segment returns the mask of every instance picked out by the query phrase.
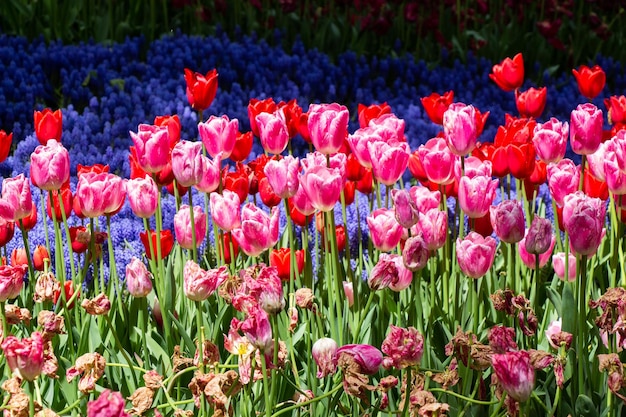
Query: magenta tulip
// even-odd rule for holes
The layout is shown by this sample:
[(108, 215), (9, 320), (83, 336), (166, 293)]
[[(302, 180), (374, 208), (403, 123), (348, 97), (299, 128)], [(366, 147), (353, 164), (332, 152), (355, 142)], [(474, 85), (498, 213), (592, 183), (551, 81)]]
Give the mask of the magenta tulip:
[(490, 218), (493, 229), (498, 237), (505, 243), (516, 243), (523, 239), (525, 235), (525, 222), (523, 209), (520, 200), (506, 200), (501, 202), (498, 206), (494, 206), (490, 207)]
[(138, 163), (143, 170), (148, 173), (157, 173), (167, 166), (170, 161), (170, 148), (168, 130), (167, 126), (162, 127), (153, 125), (139, 124), (137, 133), (129, 132), (134, 144), (137, 155)]
[(448, 228), (448, 219), (447, 212), (438, 210), (436, 207), (420, 215), (420, 221), (411, 229), (414, 235), (420, 234), (423, 238), (428, 250), (433, 251), (443, 247), (446, 241)]
[(4, 302), (8, 300), (16, 298), (20, 293), (24, 284), (23, 278), (27, 270), (27, 265), (0, 265), (0, 302)]
[(15, 222), (30, 216), (33, 209), (33, 204), (29, 181), (22, 173), (17, 176), (12, 178), (5, 178), (2, 183), (2, 197), (0, 200), (0, 216), (7, 221)]
[(195, 186), (198, 191), (205, 193), (210, 193), (218, 189), (220, 181), (220, 168), (221, 160), (219, 155), (212, 160), (202, 154), (200, 157), (202, 169), (201, 178), (199, 182)]
[(491, 267), (495, 259), (496, 245), (496, 240), (489, 236), (486, 238), (477, 233), (472, 231), (463, 240), (457, 239), (456, 251), (458, 264), (463, 273), (472, 278), (479, 278), (485, 275)]
[(370, 234), (370, 237), (375, 248), (383, 252), (387, 252), (396, 248), (402, 236), (403, 230), (402, 226), (396, 221), (394, 211), (385, 208), (381, 208), (372, 212), (367, 218), (367, 222)]
[(372, 375), (378, 372), (383, 360), (383, 355), (378, 349), (370, 345), (362, 344), (351, 344), (345, 345), (336, 350), (334, 362), (337, 363), (341, 355), (348, 355), (352, 357), (357, 364), (361, 367), (361, 371), (366, 374)]
[(381, 351), (387, 355), (383, 360), (383, 367), (388, 368), (404, 369), (405, 368), (419, 365), (424, 351), (424, 338), (414, 327), (403, 328), (391, 325), (389, 334), (386, 337), (381, 346)]
[(240, 213), (240, 199), (236, 192), (224, 189), (222, 194), (214, 193), (210, 194), (210, 207), (212, 219), (218, 227), (226, 232), (229, 232), (241, 224)]
[(531, 363), (530, 354), (526, 351), (512, 351), (501, 354), (494, 354), (491, 359), (494, 372), (499, 384), (510, 397), (516, 401), (521, 402), (528, 400), (532, 393), (535, 381), (535, 371)]
[(208, 154), (215, 158), (221, 154), (221, 159), (225, 159), (229, 157), (233, 151), (239, 127), (239, 123), (237, 119), (230, 120), (228, 116), (224, 115), (220, 117), (212, 115), (206, 122), (198, 124), (199, 135), (203, 144)]
[(547, 164), (552, 163), (557, 163), (565, 157), (567, 141), (569, 134), (569, 126), (567, 122), (560, 122), (557, 118), (552, 118), (543, 124), (539, 123), (534, 127), (533, 143), (538, 157)]
[(366, 168), (372, 168), (372, 164), (370, 152), (368, 146), (369, 143), (375, 142), (383, 140), (378, 130), (373, 127), (365, 127), (357, 130), (352, 134), (348, 136), (347, 140), (351, 150), (361, 165)]
[(402, 257), (406, 268), (414, 272), (423, 269), (426, 265), (429, 258), (429, 250), (422, 236), (420, 235), (416, 235), (408, 238), (405, 243), (402, 252)]
[(121, 393), (117, 392), (113, 392), (108, 389), (105, 389), (96, 400), (89, 401), (87, 405), (87, 417), (129, 417), (129, 414), (125, 412), (125, 400)]
[(598, 148), (602, 140), (603, 116), (601, 110), (591, 103), (579, 104), (576, 109), (571, 112), (570, 127), (570, 140), (573, 152), (580, 155), (586, 155), (594, 153)]
[(528, 268), (532, 269), (536, 269), (536, 257), (540, 258), (539, 259), (539, 267), (542, 268), (547, 264), (551, 257), (553, 249), (555, 245), (556, 241), (556, 237), (551, 232), (548, 236), (548, 245), (547, 249), (539, 254), (532, 253), (527, 250), (530, 234), (530, 229), (527, 234), (522, 240), (518, 242), (518, 252), (521, 260)]
[(457, 157), (450, 149), (443, 138), (439, 137), (435, 137), (427, 141), (425, 145), (421, 145), (418, 149), (419, 158), (429, 181), (441, 185), (446, 185), (454, 182), (454, 168)]
[(563, 224), (565, 231), (569, 234), (571, 248), (574, 253), (579, 255), (588, 256), (595, 254), (605, 234), (604, 226), (605, 222), (606, 208), (604, 202), (600, 199), (586, 196), (583, 192), (578, 191), (565, 197), (564, 201), (563, 216)]
[(127, 196), (131, 209), (135, 215), (141, 218), (149, 218), (155, 214), (157, 208), (158, 188), (154, 180), (148, 174), (143, 178), (137, 178), (129, 180), (126, 183)]
[(42, 371), (44, 364), (44, 345), (42, 335), (38, 332), (33, 332), (30, 338), (19, 339), (14, 336), (7, 336), (4, 340), (1, 345), (7, 364), (14, 374), (20, 378), (28, 381), (32, 381), (36, 379)]
[(32, 183), (39, 188), (47, 191), (60, 189), (62, 185), (68, 181), (70, 174), (69, 153), (65, 147), (54, 139), (49, 139), (46, 145), (39, 145), (31, 155), (30, 175)]
[(404, 228), (410, 228), (419, 221), (419, 213), (418, 206), (408, 190), (404, 189), (392, 189), (391, 194), (395, 213), (396, 221)]
[(417, 206), (420, 213), (425, 213), (432, 209), (438, 209), (440, 205), (441, 199), (441, 195), (440, 191), (432, 191), (426, 187), (422, 186), (414, 186), (409, 189), (410, 196), (415, 202)]
[(264, 172), (273, 191), (282, 199), (290, 198), (296, 194), (299, 184), (298, 174), (300, 168), (299, 159), (289, 155), (279, 160), (270, 159), (265, 166)]
[(349, 113), (346, 107), (333, 102), (332, 104), (310, 104), (308, 112), (308, 120), (307, 124), (311, 142), (318, 152), (329, 155), (338, 152), (347, 136), (348, 132)]
[(495, 197), (499, 181), (497, 179), (493, 180), (490, 177), (478, 175), (472, 178), (464, 176), (460, 179), (458, 190), (458, 199), (459, 205), (465, 214), (470, 218), (480, 218), (487, 214)]
[(276, 112), (272, 113), (263, 112), (257, 115), (255, 119), (259, 130), (260, 140), (265, 151), (272, 154), (281, 154), (286, 147), (289, 141), (289, 137), (288, 130), (284, 114), (282, 110), (277, 110)]
[(474, 107), (470, 105), (466, 105), (462, 103), (452, 103), (443, 114), (444, 137), (452, 153), (459, 156), (466, 156), (475, 148), (478, 135), (476, 123), (476, 112)]
[(255, 257), (259, 255), (277, 243), (279, 236), (279, 212), (276, 207), (272, 208), (270, 217), (262, 210), (253, 204), (249, 203), (244, 206), (241, 213), (241, 227), (232, 230), (232, 235), (239, 245), (239, 246), (248, 256)]
[(192, 229), (192, 223), (190, 209), (189, 205), (182, 205), (174, 217), (174, 226), (176, 238), (177, 241), (182, 248), (189, 249), (194, 249), (200, 246), (206, 235), (206, 215), (200, 206), (193, 206), (193, 223), (195, 231), (195, 248), (194, 243)]
[(606, 142), (601, 146), (604, 150), (603, 171), (608, 188), (611, 193), (615, 195), (622, 195), (626, 194), (626, 140), (623, 133), (621, 135), (613, 137), (610, 141)]
[(188, 260), (185, 264), (183, 271), (183, 289), (186, 297), (194, 301), (202, 301), (207, 299), (210, 295), (214, 293), (217, 289), (229, 276), (227, 266), (221, 266), (220, 268), (209, 270), (203, 270), (194, 260)]
[(202, 143), (182, 140), (175, 145), (171, 153), (171, 160), (172, 172), (179, 185), (185, 187), (190, 187), (199, 183), (202, 179), (204, 171), (202, 156)]

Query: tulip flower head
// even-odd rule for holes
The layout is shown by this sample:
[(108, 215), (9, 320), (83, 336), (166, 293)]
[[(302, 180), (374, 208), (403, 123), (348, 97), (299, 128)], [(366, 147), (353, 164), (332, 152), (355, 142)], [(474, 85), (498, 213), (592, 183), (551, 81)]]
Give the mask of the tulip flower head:
[(59, 190), (69, 179), (70, 174), (69, 153), (65, 147), (54, 139), (50, 139), (46, 145), (39, 145), (31, 155), (31, 164), (30, 168), (31, 180), (35, 186), (45, 191), (55, 190)]
[(145, 264), (134, 256), (126, 267), (126, 273), (125, 280), (127, 288), (130, 294), (135, 297), (146, 297), (153, 288), (152, 281), (153, 276), (148, 270)]
[(47, 108), (42, 111), (34, 111), (34, 125), (35, 133), (41, 145), (46, 145), (49, 139), (53, 139), (60, 143), (62, 132), (62, 114), (61, 110), (52, 111), (51, 109)]
[(420, 99), (423, 106), (428, 116), (432, 122), (439, 125), (443, 125), (443, 115), (444, 113), (452, 103), (454, 98), (454, 91), (449, 91), (441, 95), (434, 92), (428, 96)]
[(593, 198), (586, 196), (581, 190), (566, 196), (564, 200), (563, 217), (563, 223), (564, 229), (569, 235), (571, 248), (574, 253), (579, 255), (588, 256), (595, 254), (606, 232), (604, 227), (606, 211), (606, 207), (603, 201), (598, 198)]
[(39, 332), (33, 332), (29, 338), (19, 339), (14, 336), (9, 336), (4, 339), (0, 347), (2, 348), (6, 362), (14, 374), (20, 378), (28, 381), (32, 381), (36, 379), (42, 371), (44, 363), (44, 353), (43, 338)]
[(134, 148), (138, 164), (146, 173), (157, 173), (167, 166), (170, 161), (171, 147), (170, 149), (169, 135), (167, 127), (153, 126), (155, 125), (140, 124), (138, 127), (138, 132), (129, 132), (134, 144)]
[(249, 256), (257, 256), (276, 244), (279, 237), (279, 213), (276, 207), (272, 208), (270, 217), (258, 207), (249, 202), (242, 210), (241, 215), (241, 226), (232, 231), (232, 236), (238, 243), (241, 250)]
[(150, 176), (147, 175), (143, 178), (139, 178), (131, 179), (126, 182), (126, 188), (128, 200), (132, 211), (137, 216), (141, 218), (149, 218), (155, 214), (157, 208), (158, 190), (157, 185)]
[(336, 372), (336, 362), (334, 361), (334, 357), (338, 349), (337, 343), (332, 338), (321, 338), (314, 343), (312, 349), (312, 355), (318, 368), (317, 374), (317, 378), (321, 378), (332, 375)]
[(489, 73), (489, 78), (493, 81), (503, 90), (507, 92), (515, 90), (521, 87), (524, 81), (524, 63), (522, 54), (518, 52), (513, 59), (507, 57), (499, 64), (493, 66), (491, 75)]
[(495, 258), (496, 246), (496, 240), (489, 236), (484, 237), (477, 233), (472, 231), (462, 240), (457, 238), (457, 258), (459, 266), (464, 274), (472, 278), (479, 278), (485, 275), (491, 267)]
[(496, 234), (503, 242), (510, 243), (516, 243), (523, 239), (525, 235), (525, 220), (522, 206), (520, 200), (505, 200), (498, 205), (490, 207), (490, 217), (493, 228)]
[(547, 88), (545, 87), (538, 89), (532, 87), (524, 92), (515, 91), (516, 105), (521, 117), (530, 117), (537, 118), (541, 116), (545, 108), (547, 97)]
[(492, 365), (499, 384), (513, 400), (523, 402), (529, 399), (533, 390), (535, 382), (535, 371), (530, 360), (530, 354), (526, 351), (513, 351), (504, 353), (491, 355)]
[(184, 72), (185, 72), (184, 76), (186, 84), (186, 93), (188, 101), (192, 108), (197, 111), (203, 111), (209, 108), (215, 97), (218, 86), (218, 74), (216, 69), (211, 70), (204, 75), (185, 68)]
[(2, 197), (0, 200), (0, 216), (7, 221), (15, 222), (21, 220), (30, 216), (34, 208), (32, 198), (29, 181), (22, 173), (17, 176), (12, 178), (5, 178), (2, 183)]
[(196, 249), (200, 245), (204, 239), (206, 234), (206, 215), (200, 206), (193, 206), (193, 222), (195, 234), (195, 248), (194, 247), (194, 240), (192, 230), (192, 222), (190, 208), (188, 205), (182, 205), (174, 217), (174, 226), (176, 238), (177, 241), (182, 248), (189, 249)]
[(585, 65), (581, 65), (578, 70), (573, 68), (572, 72), (576, 80), (580, 93), (585, 97), (591, 100), (598, 96), (604, 87), (606, 82), (606, 75), (600, 66), (596, 65), (591, 68)]
[(571, 112), (570, 127), (570, 141), (573, 152), (579, 155), (586, 155), (593, 154), (600, 146), (602, 139), (603, 118), (602, 111), (594, 105), (590, 103), (586, 103), (577, 106), (577, 108)]
[(349, 113), (346, 107), (333, 102), (332, 104), (311, 104), (308, 111), (308, 120), (307, 124), (312, 144), (318, 152), (329, 155), (338, 152), (347, 136), (348, 132)]
[(223, 160), (230, 157), (236, 145), (239, 126), (239, 121), (236, 119), (230, 119), (225, 115), (219, 117), (212, 115), (206, 122), (198, 124), (198, 129), (201, 140), (205, 147), (208, 154), (215, 159), (220, 153)]
[(403, 228), (397, 221), (393, 210), (381, 208), (372, 212), (367, 218), (367, 222), (373, 245), (379, 250), (383, 252), (388, 252), (395, 248), (398, 244), (402, 236)]
[(382, 365), (386, 368), (390, 368), (403, 369), (407, 367), (419, 365), (424, 351), (424, 338), (414, 327), (403, 328), (392, 325), (389, 333), (383, 342), (381, 348), (382, 352), (387, 355), (383, 360)]
[(443, 117), (444, 137), (452, 153), (458, 156), (466, 156), (475, 148), (478, 135), (476, 116), (476, 109), (471, 105), (466, 105), (462, 103), (453, 103), (446, 111)]
[(569, 134), (569, 124), (566, 122), (561, 122), (557, 119), (553, 117), (543, 124), (538, 123), (534, 128), (533, 141), (537, 156), (546, 163), (558, 163), (565, 156), (567, 141)]

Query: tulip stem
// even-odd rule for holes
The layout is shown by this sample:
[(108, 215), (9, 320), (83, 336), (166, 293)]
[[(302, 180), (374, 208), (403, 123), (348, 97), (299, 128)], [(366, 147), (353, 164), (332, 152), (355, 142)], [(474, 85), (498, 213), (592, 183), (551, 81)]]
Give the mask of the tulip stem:
[(108, 326), (110, 331), (113, 335), (119, 351), (121, 352), (125, 359), (130, 369), (132, 378), (134, 383), (134, 387), (132, 389), (134, 390), (138, 383), (137, 376), (135, 372), (135, 368), (130, 357), (128, 353), (124, 348), (118, 336), (118, 335), (113, 326), (110, 318), (107, 313), (100, 317), (103, 317)]
[(196, 237), (195, 226), (193, 206), (192, 187), (190, 187), (188, 193), (189, 206), (190, 216), (190, 223), (192, 236), (192, 240), (191, 259), (197, 262), (197, 241)]
[(502, 400), (496, 401), (490, 401), (492, 402), (486, 401), (476, 400), (476, 399), (459, 394), (453, 391), (447, 390), (440, 388), (434, 388), (429, 388), (429, 391), (434, 392), (439, 392), (444, 394), (453, 396), (468, 402), (480, 405), (486, 405), (488, 406), (497, 404), (504, 400), (505, 396), (502, 396)]
[(586, 160), (586, 155), (583, 154), (582, 156), (581, 163), (581, 170), (580, 175), (579, 190), (582, 191), (583, 191), (584, 187), (584, 179)]
[[(58, 199), (66, 237), (68, 244), (68, 249), (72, 282), (76, 281), (76, 272), (74, 262), (74, 255), (69, 231), (69, 227), (67, 222), (67, 218), (64, 205), (60, 189), (57, 193), (57, 197)], [(51, 205), (51, 211), (54, 217), (54, 205), (52, 200)]]
[(586, 298), (587, 262), (587, 255), (582, 255), (580, 259), (579, 272), (579, 289), (578, 300), (579, 318), (578, 322), (580, 327), (577, 339), (578, 341), (578, 377), (579, 395), (586, 393), (584, 392), (585, 384), (586, 362), (588, 359), (585, 354), (587, 337), (587, 324), (586, 320), (587, 316), (586, 312), (587, 302)]
[(267, 417), (271, 417), (271, 403), (269, 389), (269, 381), (267, 377), (267, 367), (266, 360), (264, 352), (260, 352), (261, 366), (263, 382), (263, 387), (265, 402), (265, 414)]
[(19, 219), (18, 221), (23, 240), (27, 261), (29, 273), (29, 282), (34, 283), (34, 268), (28, 242), (28, 232), (25, 228), (23, 224), (23, 220)]
[[(49, 234), (47, 223), (46, 207), (45, 198), (45, 194), (44, 190), (40, 190), (41, 198), (42, 217), (43, 221), (43, 225), (46, 247), (49, 253), (51, 253), (51, 249), (50, 245)], [(68, 238), (70, 241), (70, 247), (71, 245), (71, 240), (68, 236)]]
[(200, 301), (196, 301), (196, 321), (198, 336), (197, 335), (198, 343), (198, 367), (202, 373), (204, 371), (204, 331), (202, 315), (202, 305)]
[(401, 417), (406, 417), (409, 408), (411, 393), (412, 385), (411, 387), (412, 381), (412, 367), (408, 366), (405, 370), (406, 383), (405, 394), (405, 399), (401, 415)]
[(2, 328), (2, 334), (0, 335), (4, 340), (8, 335), (8, 325), (5, 312), (5, 307), (6, 301), (1, 301), (0, 304), (0, 316)]

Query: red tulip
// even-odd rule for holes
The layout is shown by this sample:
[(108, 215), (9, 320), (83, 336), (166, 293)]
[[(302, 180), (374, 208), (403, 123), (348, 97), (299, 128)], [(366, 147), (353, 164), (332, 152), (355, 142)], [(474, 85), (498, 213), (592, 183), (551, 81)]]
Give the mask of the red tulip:
[(358, 181), (362, 176), (364, 172), (364, 168), (359, 162), (357, 158), (353, 153), (348, 153), (346, 160), (346, 177), (348, 181)]
[(372, 104), (368, 106), (360, 103), (358, 105), (358, 116), (359, 124), (361, 128), (368, 126), (370, 121), (377, 118), (382, 115), (391, 113), (391, 107), (385, 102), (381, 104)]
[(493, 66), (491, 75), (489, 73), (489, 78), (495, 82), (501, 89), (508, 92), (521, 87), (524, 81), (524, 65), (522, 53), (518, 53), (513, 59), (508, 58), (504, 59), (501, 63)]
[[(78, 286), (74, 288), (72, 281), (65, 281), (64, 286), (64, 293), (66, 302), (72, 298), (75, 292), (79, 292), (77, 293), (80, 294), (80, 287)], [(53, 304), (56, 305), (61, 295), (60, 288), (55, 291), (54, 296)], [(78, 296), (67, 305), (68, 310), (74, 308), (75, 301)]]
[(215, 68), (204, 75), (185, 68), (186, 94), (189, 102), (192, 108), (198, 111), (203, 111), (209, 108), (216, 95), (218, 84), (218, 74)]
[(453, 101), (454, 97), (454, 91), (449, 91), (441, 95), (434, 92), (428, 96), (421, 98), (421, 102), (426, 112), (429, 117), (435, 124), (442, 125), (443, 123), (443, 115)]
[(253, 99), (249, 100), (248, 109), (248, 115), (252, 132), (256, 137), (260, 137), (258, 127), (256, 121), (256, 116), (262, 113), (273, 113), (277, 110), (277, 106), (272, 97), (263, 100)]
[(26, 218), (21, 219), (23, 227), (26, 231), (29, 231), (33, 229), (37, 223), (38, 217), (38, 211), (36, 205), (33, 205), (30, 213), (29, 216), (25, 217)]
[(230, 156), (230, 159), (236, 162), (241, 162), (245, 160), (248, 156), (252, 148), (253, 142), (253, 134), (250, 130), (250, 132), (242, 133), (238, 132), (235, 142), (234, 148)]
[(61, 142), (62, 128), (62, 115), (61, 110), (52, 111), (51, 109), (47, 108), (42, 111), (34, 111), (34, 125), (35, 133), (39, 141), (42, 145), (46, 145), (49, 139), (55, 139), (57, 142)]
[(224, 263), (229, 264), (231, 263), (231, 254), (230, 245), (232, 241), (234, 259), (236, 259), (239, 253), (239, 245), (237, 241), (233, 239), (231, 233), (229, 232), (223, 234), (223, 241), (224, 259)]
[[(174, 238), (171, 231), (168, 229), (161, 231), (160, 235), (161, 249), (161, 260), (168, 256), (172, 249), (174, 244)], [(152, 252), (150, 250), (150, 245), (148, 241), (148, 235), (144, 232), (140, 233), (140, 237), (141, 241), (144, 246), (146, 252), (146, 256), (151, 260), (156, 258), (157, 249), (156, 232), (151, 230), (150, 233), (150, 237), (152, 241), (152, 245), (154, 249), (154, 257)]]
[(347, 206), (351, 205), (354, 201), (355, 197), (356, 183), (353, 181), (347, 181), (344, 186), (343, 190), (344, 196), (344, 202), (345, 206)]
[(293, 198), (290, 198), (288, 201), (289, 210), (291, 219), (295, 225), (302, 227), (306, 226), (311, 220), (311, 216), (307, 216), (298, 210), (293, 203)]
[[(281, 280), (287, 282), (290, 280), (291, 248), (281, 248), (272, 250), (269, 257), (270, 266), (273, 266), (277, 268), (278, 274)], [(300, 249), (295, 251), (295, 259), (299, 275), (304, 271), (304, 251)]]
[(40, 271), (44, 271), (44, 261), (47, 260), (50, 264), (50, 256), (46, 247), (42, 245), (37, 245), (33, 253), (33, 265), (36, 270)]
[(85, 226), (69, 226), (69, 232), (72, 249), (74, 253), (84, 253), (88, 249), (89, 245), (89, 233)]
[(605, 202), (609, 197), (609, 192), (607, 183), (596, 178), (589, 170), (585, 170), (584, 177), (583, 190), (586, 195), (595, 198), (599, 198)]
[(0, 129), (0, 163), (4, 162), (8, 156), (12, 144), (12, 140), (13, 134), (11, 133), (7, 134), (4, 130)]
[(165, 125), (168, 129), (168, 137), (170, 145), (170, 148), (174, 148), (175, 144), (179, 142), (181, 133), (181, 124), (178, 115), (168, 116), (156, 116), (154, 120), (154, 125), (163, 127)]
[(11, 221), (6, 221), (4, 218), (0, 217), (0, 247), (4, 247), (8, 242), (10, 242), (14, 235), (15, 223)]
[(298, 127), (299, 129), (300, 117), (302, 114), (302, 109), (297, 103), (296, 99), (292, 99), (287, 103), (280, 102), (277, 106), (282, 110), (285, 117), (286, 124), (289, 137), (291, 139), (296, 136), (299, 132)]
[(606, 75), (602, 69), (602, 68), (597, 65), (591, 68), (583, 64), (578, 70), (574, 69), (572, 71), (582, 95), (590, 100), (598, 96), (604, 87), (606, 82)]
[(250, 187), (249, 186), (249, 180), (248, 176), (243, 167), (243, 165), (240, 169), (238, 164), (238, 170), (229, 172), (226, 170), (229, 168), (225, 168), (223, 172), (223, 188), (234, 192), (238, 195), (241, 202), (245, 201), (248, 195)]
[(531, 87), (526, 91), (521, 93), (517, 89), (515, 93), (516, 99), (516, 105), (521, 117), (529, 117), (538, 118), (544, 110), (547, 98), (547, 88), (545, 87), (538, 89)]
[(373, 189), (373, 175), (371, 169), (364, 169), (364, 173), (360, 179), (356, 183), (356, 189), (360, 192), (364, 194), (368, 194), (372, 193)]
[[(623, 96), (612, 96), (609, 98), (604, 100), (605, 107), (607, 108), (608, 120), (610, 124), (621, 124), (626, 122), (626, 96), (622, 95)], [(0, 130), (0, 138), (2, 133)]]
[(259, 192), (262, 202), (267, 206), (271, 208), (276, 206), (281, 203), (281, 199), (273, 190), (272, 186), (271, 186), (267, 177), (262, 177), (259, 181)]
[[(73, 197), (68, 183), (67, 185), (58, 190), (51, 191), (54, 204), (54, 218), (52, 212), (50, 199), (50, 195), (49, 193), (46, 199), (46, 211), (48, 216), (51, 220), (56, 219), (57, 222), (63, 222), (63, 213), (66, 219), (71, 215), (73, 204)], [(61, 195), (63, 206), (63, 212), (61, 209), (61, 205), (59, 201), (59, 192)]]

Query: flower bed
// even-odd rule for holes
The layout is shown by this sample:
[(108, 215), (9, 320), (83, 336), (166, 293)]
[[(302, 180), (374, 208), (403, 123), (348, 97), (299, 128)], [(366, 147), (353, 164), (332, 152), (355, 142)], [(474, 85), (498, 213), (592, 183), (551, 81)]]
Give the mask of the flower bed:
[[(0, 52), (7, 76), (0, 92), (7, 109), (0, 117), (16, 144), (0, 167), (4, 178), (0, 206), (5, 263), (0, 278), (6, 407), (48, 408), (59, 414), (123, 415), (124, 411), (135, 414), (278, 415), (291, 412), (311, 415), (391, 412), (407, 415), (511, 414), (544, 415), (621, 410), (623, 376), (621, 353), (623, 237), (621, 197), (623, 193), (624, 99), (605, 91), (621, 91), (624, 81), (620, 65), (604, 59), (600, 68), (579, 67), (575, 77), (543, 78), (548, 91), (532, 89), (520, 55), (494, 66), (481, 59), (434, 69), (410, 59), (361, 59), (347, 53), (333, 63), (322, 55), (296, 46), (292, 55), (245, 37), (237, 41), (176, 36), (152, 43), (143, 61), (137, 39), (109, 47), (30, 44), (9, 37)], [(61, 98), (69, 105), (58, 111), (30, 111)], [(187, 67), (217, 70), (198, 73)], [(610, 108), (610, 120), (598, 107)]]

